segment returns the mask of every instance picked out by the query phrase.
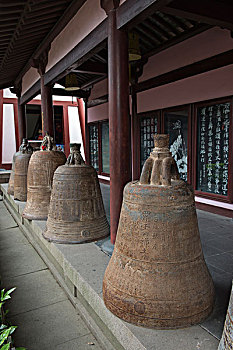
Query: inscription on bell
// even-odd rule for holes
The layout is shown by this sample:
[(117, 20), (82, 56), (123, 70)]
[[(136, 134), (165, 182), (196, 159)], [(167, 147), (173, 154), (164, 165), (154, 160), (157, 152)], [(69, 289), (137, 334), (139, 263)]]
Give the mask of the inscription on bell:
[(71, 148), (71, 153), (68, 158), (67, 163), (56, 170), (54, 175), (52, 192), (46, 230), (43, 234), (47, 240), (62, 243), (80, 243), (95, 240), (106, 237), (109, 233), (109, 228), (103, 204), (98, 178), (94, 168), (85, 164), (80, 153), (80, 146), (74, 144)]

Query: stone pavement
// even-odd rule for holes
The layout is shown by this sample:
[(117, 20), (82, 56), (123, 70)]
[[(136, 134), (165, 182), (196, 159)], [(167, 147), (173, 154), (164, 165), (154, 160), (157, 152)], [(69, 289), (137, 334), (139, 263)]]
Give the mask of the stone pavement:
[(23, 346), (30, 350), (98, 350), (102, 349), (67, 297), (63, 290), (56, 281), (43, 261), (31, 245), (24, 236), (2, 202), (0, 202), (0, 265), (1, 287), (8, 289), (14, 287), (18, 288), (12, 293), (12, 299), (6, 304), (6, 308), (10, 310), (8, 316), (8, 320), (14, 325), (18, 326), (14, 336), (16, 346)]

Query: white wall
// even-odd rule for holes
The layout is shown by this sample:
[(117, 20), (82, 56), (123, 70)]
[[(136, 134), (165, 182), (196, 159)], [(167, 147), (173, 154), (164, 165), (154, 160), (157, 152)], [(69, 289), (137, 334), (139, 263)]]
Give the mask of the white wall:
[(79, 119), (78, 108), (76, 107), (68, 106), (68, 113), (69, 127), (69, 131), (70, 143), (80, 143), (81, 145), (81, 153), (85, 161), (85, 159), (84, 150), (82, 138), (80, 123)]
[(10, 89), (8, 88), (6, 89), (4, 89), (3, 92), (3, 97), (6, 98), (17, 98), (16, 94), (11, 93)]
[(2, 151), (2, 164), (12, 163), (13, 154), (16, 152), (15, 128), (14, 119), (14, 111), (13, 104), (3, 104), (3, 130)]

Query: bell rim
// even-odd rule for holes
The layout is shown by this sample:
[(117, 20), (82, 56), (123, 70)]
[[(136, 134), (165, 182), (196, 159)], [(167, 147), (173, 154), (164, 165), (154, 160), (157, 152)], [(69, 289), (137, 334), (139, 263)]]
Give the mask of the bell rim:
[(84, 238), (83, 240), (75, 241), (68, 241), (64, 239), (65, 240), (59, 239), (55, 239), (51, 237), (47, 236), (46, 235), (47, 230), (46, 230), (42, 232), (42, 236), (48, 241), (52, 243), (63, 244), (76, 244), (91, 243), (97, 241), (98, 241), (107, 237), (111, 234), (108, 231), (108, 234), (101, 236), (97, 238), (93, 238), (87, 239), (89, 238)]

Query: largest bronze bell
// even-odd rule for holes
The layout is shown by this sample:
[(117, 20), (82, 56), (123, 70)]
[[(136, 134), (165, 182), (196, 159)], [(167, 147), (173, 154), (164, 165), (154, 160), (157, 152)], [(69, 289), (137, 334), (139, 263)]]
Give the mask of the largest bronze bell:
[(29, 162), (33, 151), (33, 149), (29, 144), (25, 144), (21, 149), (21, 150), (15, 159), (15, 165), (14, 186), (14, 199), (16, 199), (20, 201), (26, 201), (27, 199), (27, 175)]
[(214, 300), (214, 289), (212, 280), (204, 260), (198, 227), (193, 191), (184, 181), (180, 180), (176, 164), (169, 151), (169, 135), (155, 135), (155, 147), (144, 165), (140, 180), (127, 184), (124, 190), (124, 195), (115, 247), (110, 261), (105, 273), (103, 284), (103, 297), (107, 308), (119, 317), (134, 324), (151, 328), (164, 329), (186, 327), (203, 321), (212, 311)]
[(27, 185), (27, 200), (25, 208), (22, 215), (25, 218), (32, 220), (46, 220), (48, 215), (51, 191), (54, 172), (58, 166), (63, 165), (66, 160), (65, 154), (62, 152), (54, 150), (56, 146), (53, 144), (53, 140), (50, 136), (46, 135), (43, 140), (40, 151), (34, 152), (30, 160), (28, 168)]
[(25, 138), (23, 138), (21, 146), (19, 147), (19, 151), (15, 153), (14, 153), (12, 162), (12, 166), (11, 173), (8, 185), (7, 193), (11, 195), (14, 195), (14, 186), (15, 168), (15, 161), (17, 157), (18, 156), (22, 153), (22, 149), (29, 146), (28, 144), (28, 140)]
[(53, 185), (46, 230), (43, 235), (47, 240), (59, 243), (82, 243), (100, 239), (109, 235), (109, 228), (102, 199), (97, 173), (93, 167), (85, 164), (80, 153), (80, 144), (71, 144), (71, 152), (65, 165), (58, 167), (54, 174)]

